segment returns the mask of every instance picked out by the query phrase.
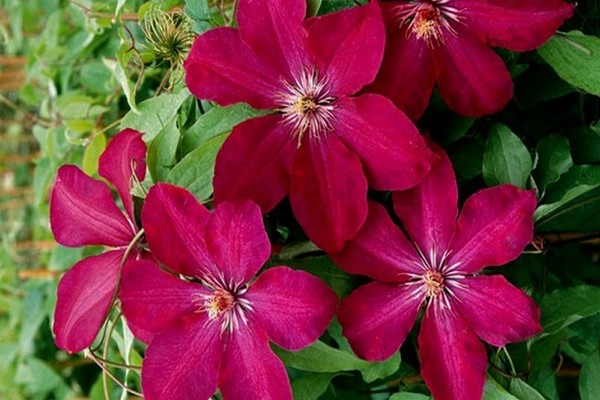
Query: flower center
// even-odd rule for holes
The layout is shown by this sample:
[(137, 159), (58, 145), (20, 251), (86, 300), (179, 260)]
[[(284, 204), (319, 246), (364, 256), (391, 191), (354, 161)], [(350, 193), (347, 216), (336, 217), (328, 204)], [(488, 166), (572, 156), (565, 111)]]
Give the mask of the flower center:
[(300, 77), (293, 83), (285, 82), (286, 91), (277, 96), (277, 101), (279, 105), (278, 110), (283, 116), (283, 122), (290, 127), (291, 131), (292, 137), (297, 140), (299, 146), (305, 133), (308, 133), (309, 137), (313, 139), (317, 139), (325, 132), (332, 130), (332, 123), (334, 116), (335, 102), (336, 98), (330, 95), (327, 80), (319, 76), (317, 69), (304, 69)]
[(435, 270), (427, 270), (424, 275), (422, 279), (426, 295), (431, 298), (436, 297), (441, 294), (444, 290), (444, 277), (439, 271)]
[(449, 0), (414, 0), (397, 6), (397, 17), (401, 25), (407, 24), (407, 35), (414, 35), (417, 39), (426, 41), (429, 47), (433, 47), (439, 43), (443, 43), (445, 31), (457, 36), (456, 30), (450, 25), (450, 21), (460, 22), (459, 10), (448, 5)]
[(232, 293), (221, 288), (217, 288), (212, 295), (208, 295), (204, 298), (204, 302), (202, 308), (207, 312), (210, 319), (215, 320), (221, 317), (225, 313), (230, 310), (235, 306), (236, 302), (235, 298)]

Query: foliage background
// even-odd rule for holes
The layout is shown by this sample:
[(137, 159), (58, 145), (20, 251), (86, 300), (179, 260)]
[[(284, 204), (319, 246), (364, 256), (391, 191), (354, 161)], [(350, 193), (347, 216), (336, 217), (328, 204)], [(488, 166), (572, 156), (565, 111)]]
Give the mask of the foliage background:
[[(54, 347), (51, 330), (56, 287), (60, 274), (85, 255), (83, 249), (68, 249), (55, 244), (48, 226), (48, 193), (59, 165), (77, 163), (89, 174), (96, 175), (98, 158), (110, 137), (122, 127), (132, 127), (146, 133), (150, 174), (146, 184), (161, 180), (187, 187), (202, 201), (210, 202), (214, 155), (234, 125), (257, 113), (243, 104), (225, 108), (194, 100), (180, 82), (181, 69), (153, 53), (139, 22), (152, 4), (164, 10), (185, 9), (196, 34), (215, 26), (232, 24), (232, 1), (180, 0), (146, 2), (142, 0), (78, 1), (52, 0), (0, 0), (0, 399), (126, 398), (124, 392), (103, 375), (101, 369), (82, 354), (70, 356)], [(499, 271), (536, 299), (542, 310), (543, 334), (524, 343), (493, 350), (485, 399), (599, 399), (600, 389), (600, 99), (600, 0), (581, 0), (575, 16), (541, 50), (522, 54), (501, 51), (515, 81), (515, 97), (502, 113), (478, 119), (457, 117), (435, 95), (425, 116), (417, 123), (450, 153), (459, 180), (462, 200), (481, 187), (506, 182), (538, 190), (540, 205), (536, 213), (536, 240), (521, 258)], [(398, 356), (380, 365), (361, 361), (352, 355), (335, 321), (319, 344), (295, 354), (278, 351), (289, 369), (297, 399), (427, 399), (428, 393), (419, 376), (414, 331)], [(285, 263), (321, 276), (343, 297), (362, 281), (338, 270), (305, 239), (285, 203), (266, 217), (271, 238), (282, 250), (273, 262)], [(109, 359), (139, 366), (142, 348), (114, 315), (115, 331), (105, 350)], [(355, 4), (352, 0), (309, 0), (311, 12), (322, 14)], [(136, 388), (140, 381), (135, 369), (109, 368), (117, 378)], [(388, 201), (385, 193), (371, 193), (377, 199)]]

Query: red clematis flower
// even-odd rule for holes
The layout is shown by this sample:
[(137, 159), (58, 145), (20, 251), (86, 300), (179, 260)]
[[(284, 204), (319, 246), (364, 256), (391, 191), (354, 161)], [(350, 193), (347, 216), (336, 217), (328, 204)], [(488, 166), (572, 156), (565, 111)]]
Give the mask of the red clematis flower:
[(146, 167), (145, 163), (146, 147), (139, 132), (127, 128), (113, 138), (99, 159), (99, 174), (113, 184), (119, 194), (125, 209), (125, 215), (116, 205), (109, 187), (104, 183), (86, 176), (77, 166), (65, 165), (59, 169), (50, 200), (50, 225), (56, 241), (62, 245), (72, 247), (91, 245), (102, 245), (111, 249), (101, 254), (86, 258), (77, 263), (61, 278), (58, 289), (53, 329), (57, 346), (69, 352), (78, 352), (89, 346), (96, 336), (106, 317), (117, 288), (121, 266), (127, 254), (130, 259), (140, 257), (135, 247), (127, 250), (133, 243), (139, 230), (135, 222), (132, 198), (130, 194), (134, 174), (140, 182), (144, 179)]
[(239, 29), (218, 28), (201, 35), (194, 44), (185, 65), (187, 84), (196, 97), (213, 100), (222, 105), (245, 102), (258, 109), (272, 110), (273, 114), (249, 120), (235, 127), (217, 157), (214, 178), (215, 202), (249, 198), (259, 204), (263, 212), (269, 212), (288, 192), (294, 214), (309, 237), (319, 246), (330, 251), (338, 250), (355, 235), (365, 221), (368, 209), (366, 198), (368, 184), (379, 190), (397, 190), (412, 187), (424, 177), (430, 166), (430, 152), (413, 124), (387, 98), (372, 94), (351, 96), (373, 80), (383, 57), (385, 34), (378, 4), (374, 3), (303, 21), (306, 11), (306, 0), (241, 0), (238, 11)]
[(338, 317), (346, 336), (357, 355), (369, 360), (384, 360), (398, 350), (417, 319), (423, 305), (425, 309), (418, 340), (422, 375), (436, 400), (451, 400), (481, 399), (487, 365), (486, 351), (478, 337), (495, 346), (503, 346), (507, 343), (523, 340), (541, 331), (539, 321), (540, 311), (531, 299), (501, 276), (487, 276), (477, 274), (486, 266), (500, 266), (518, 257), (533, 236), (533, 215), (536, 205), (535, 193), (507, 185), (500, 186), (480, 191), (467, 200), (458, 219), (456, 182), (450, 161), (440, 149), (436, 149), (440, 159), (422, 184), (408, 191), (393, 193), (395, 212), (403, 223), (410, 239), (392, 222), (384, 207), (371, 202), (368, 219), (358, 236), (341, 252), (332, 257), (345, 271), (366, 275), (376, 280), (357, 289), (341, 302)]
[(402, 0), (381, 2), (387, 31), (386, 51), (381, 69), (374, 83), (367, 89), (387, 96), (413, 119), (419, 118), (426, 108), (436, 81), (442, 97), (452, 110), (466, 116), (479, 116), (494, 113), (503, 108), (513, 95), (512, 80), (502, 60), (489, 46), (505, 48), (514, 51), (532, 50), (540, 46), (553, 35), (557, 28), (573, 14), (574, 6), (562, 0)]
[(258, 206), (250, 202), (222, 203), (210, 214), (187, 190), (166, 184), (158, 184), (150, 190), (141, 215), (149, 246), (156, 258), (178, 275), (166, 273), (150, 261), (134, 261), (125, 265), (121, 293), (122, 309), (127, 321), (153, 334), (142, 367), (142, 385), (145, 399), (208, 399), (219, 387), (224, 399), (291, 399), (291, 391), (285, 368), (269, 347), (269, 340), (292, 351), (307, 346), (323, 333), (335, 312), (337, 297), (323, 282), (308, 273), (284, 267), (270, 268), (255, 278), (256, 274), (269, 257), (271, 249)]

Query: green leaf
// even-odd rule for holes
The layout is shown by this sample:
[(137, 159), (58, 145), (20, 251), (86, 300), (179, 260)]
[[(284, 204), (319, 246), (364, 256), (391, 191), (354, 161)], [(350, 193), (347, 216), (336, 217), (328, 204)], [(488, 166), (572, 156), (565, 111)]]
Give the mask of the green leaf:
[(600, 188), (600, 166), (585, 165), (581, 166), (577, 165), (571, 168), (560, 177), (558, 181), (547, 189), (544, 199), (544, 204), (540, 205), (536, 211), (535, 218), (538, 228), (548, 222), (550, 217), (554, 218), (554, 214), (560, 211), (563, 212), (566, 207), (571, 207), (584, 200), (587, 201), (586, 196), (598, 188)]
[(538, 161), (535, 169), (533, 175), (539, 187), (544, 189), (551, 184), (556, 182), (562, 174), (566, 173), (573, 165), (573, 161), (570, 152), (570, 148), (569, 141), (564, 137), (556, 135), (552, 135), (544, 138), (538, 143), (537, 148)]
[(600, 38), (586, 35), (579, 31), (572, 31), (567, 33), (558, 33), (554, 36), (542, 47), (538, 50), (538, 54), (555, 70), (560, 77), (574, 86), (600, 97)]
[(512, 395), (494, 379), (488, 375), (484, 388), (484, 391), (482, 400), (519, 400)]
[(291, 352), (276, 348), (274, 349), (276, 354), (280, 357), (286, 366), (305, 371), (328, 373), (344, 371), (363, 370), (371, 366), (372, 363), (360, 359), (354, 355), (338, 349), (331, 347), (320, 341), (309, 347), (296, 352)]
[(123, 90), (123, 92), (132, 111), (138, 112), (135, 97), (134, 86), (125, 72), (126, 64), (124, 57), (117, 57), (117, 60), (105, 58), (102, 59), (104, 65), (108, 68), (115, 78)]
[(400, 363), (399, 354), (396, 354), (389, 359), (380, 363), (370, 362), (362, 360), (350, 353), (331, 347), (320, 341), (309, 347), (296, 352), (291, 352), (278, 348), (274, 348), (275, 353), (280, 357), (286, 366), (305, 371), (324, 373), (331, 373), (343, 371), (350, 371), (357, 370), (361, 372), (365, 381), (369, 382), (386, 377), (394, 373), (398, 368)]
[(130, 128), (135, 129), (145, 134), (143, 139), (147, 142), (153, 140), (157, 135), (172, 119), (176, 115), (177, 111), (190, 94), (186, 88), (176, 93), (162, 95), (144, 101), (138, 105), (138, 112), (131, 111), (126, 114), (120, 125), (121, 129)]
[(334, 265), (332, 261), (327, 256), (321, 257), (307, 257), (299, 259), (287, 260), (284, 261), (285, 265), (308, 272), (320, 278), (332, 288), (339, 298), (343, 298), (349, 294), (362, 282), (361, 278), (355, 275), (351, 275), (343, 271)]
[(432, 399), (428, 396), (423, 394), (418, 393), (406, 392), (399, 392), (401, 393), (396, 393), (390, 396), (389, 400), (427, 400)]
[(147, 162), (148, 168), (152, 177), (155, 182), (164, 181), (176, 163), (176, 154), (180, 136), (176, 121), (174, 117), (158, 134), (152, 141), (148, 147)]
[(216, 106), (198, 118), (195, 124), (189, 128), (183, 137), (182, 144), (183, 154), (186, 154), (195, 149), (212, 137), (231, 131), (234, 126), (250, 118), (264, 114), (264, 112), (258, 111), (243, 103), (225, 107)]
[(596, 400), (600, 391), (600, 353), (597, 348), (585, 362), (582, 366), (579, 382), (579, 392), (581, 396), (581, 400)]
[(291, 384), (294, 400), (317, 400), (324, 394), (331, 380), (335, 377), (336, 373), (310, 373), (293, 380)]
[(520, 379), (511, 379), (509, 386), (509, 390), (517, 399), (530, 400), (545, 400), (544, 396), (543, 396), (536, 390), (529, 385), (524, 381)]
[(34, 358), (29, 358), (22, 364), (20, 364), (16, 374), (15, 382), (18, 384), (24, 385), (28, 394), (33, 395), (48, 394), (62, 383), (62, 379), (60, 377), (50, 366), (40, 359)]
[(310, 17), (315, 16), (317, 15), (322, 2), (322, 0), (307, 0), (307, 16)]
[(82, 165), (84, 172), (88, 175), (92, 176), (96, 174), (98, 170), (98, 166), (99, 158), (102, 153), (106, 147), (106, 136), (102, 133), (95, 136), (86, 147), (83, 158)]
[(401, 363), (400, 354), (398, 351), (393, 356), (383, 361), (375, 363), (372, 363), (372, 365), (361, 371), (362, 376), (366, 383), (370, 383), (375, 381), (379, 379), (383, 379), (388, 377), (396, 372), (399, 368)]
[(560, 330), (584, 318), (600, 313), (600, 288), (593, 286), (584, 285), (575, 287), (559, 289), (545, 296), (541, 302), (540, 306), (542, 310), (542, 314), (541, 319), (544, 330), (543, 336), (551, 334)]
[(203, 202), (210, 198), (213, 190), (212, 185), (212, 181), (214, 173), (214, 166), (217, 153), (221, 147), (228, 134), (222, 134), (212, 138), (204, 144), (184, 157), (171, 171), (166, 178), (167, 182), (186, 188), (192, 192), (199, 201)]
[(192, 21), (192, 29), (197, 33), (201, 33), (211, 28), (210, 19), (211, 21), (210, 8), (207, 0), (185, 0), (185, 11), (187, 15), (191, 17)]
[(519, 138), (507, 127), (503, 125), (497, 124), (491, 128), (486, 147), (483, 160), (483, 176), (488, 187), (505, 183), (510, 183), (524, 189), (532, 168), (532, 160), (528, 150)]

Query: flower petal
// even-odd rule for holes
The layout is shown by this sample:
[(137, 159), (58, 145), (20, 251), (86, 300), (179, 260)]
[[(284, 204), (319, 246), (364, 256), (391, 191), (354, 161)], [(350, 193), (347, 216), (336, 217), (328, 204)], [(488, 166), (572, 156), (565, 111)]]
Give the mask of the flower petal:
[(361, 358), (372, 361), (379, 361), (387, 359), (397, 352), (415, 323), (421, 304), (424, 299), (418, 286), (404, 285), (396, 285), (378, 282), (373, 282), (358, 288), (341, 302), (338, 313), (338, 319), (343, 328), (343, 334), (348, 340), (354, 352)]
[(238, 31), (232, 28), (222, 27), (207, 31), (196, 39), (185, 63), (186, 77), (186, 84), (190, 91), (198, 98), (211, 100), (223, 105), (245, 102), (256, 108), (263, 109), (268, 109), (276, 107), (273, 100), (277, 94), (285, 90), (282, 84), (276, 80), (278, 74), (258, 57), (241, 39)]
[(131, 129), (125, 129), (118, 134), (112, 139), (99, 159), (99, 175), (111, 182), (117, 190), (120, 196), (126, 211), (132, 221), (135, 221), (131, 190), (134, 184), (133, 178), (134, 174), (140, 183), (144, 180), (146, 172), (146, 145), (142, 139), (142, 133)]
[(142, 386), (145, 400), (179, 399), (183, 400), (208, 399), (214, 394), (217, 388), (218, 376), (223, 350), (223, 344), (221, 338), (220, 325), (208, 323), (207, 313), (199, 313), (189, 317), (175, 321), (170, 328), (155, 338), (147, 349), (142, 367)]
[(418, 340), (421, 365), (421, 374), (433, 396), (437, 400), (481, 400), (485, 381), (485, 372), (487, 368), (487, 356), (484, 346), (460, 316), (450, 313), (437, 313), (430, 309), (424, 315)]
[(267, 336), (260, 329), (256, 329), (256, 325), (249, 320), (250, 327), (242, 323), (239, 330), (235, 330), (228, 337), (223, 361), (219, 375), (219, 385), (224, 399), (251, 400), (275, 399), (280, 400), (292, 399), (291, 390), (286, 370), (283, 364), (271, 350)]
[(359, 232), (344, 248), (341, 252), (330, 254), (336, 264), (349, 273), (365, 275), (376, 280), (388, 282), (404, 282), (410, 278), (407, 274), (419, 274), (423, 272), (421, 265), (422, 263), (414, 248), (399, 227), (394, 224), (384, 207), (369, 200), (369, 210), (367, 220)]
[(77, 166), (65, 165), (59, 169), (50, 200), (50, 225), (56, 241), (64, 246), (75, 247), (87, 245), (127, 246), (134, 235), (134, 229), (114, 202), (110, 189), (102, 182), (93, 179), (83, 173)]
[(566, 19), (570, 18), (573, 14), (575, 6), (562, 0), (526, 1), (486, 0), (457, 0), (453, 2), (453, 6), (461, 11), (462, 22), (481, 37), (481, 40), (492, 46), (503, 47), (515, 51), (525, 51), (532, 50), (540, 46), (551, 37)]
[(371, 186), (378, 190), (397, 190), (409, 188), (420, 182), (425, 176), (430, 168), (432, 156), (424, 140), (412, 122), (387, 99), (382, 96), (373, 94), (365, 94), (355, 98), (342, 98), (339, 102), (339, 107), (335, 112), (335, 130), (345, 145), (359, 156), (368, 179)]
[(271, 251), (269, 239), (266, 233), (260, 209), (257, 205), (249, 201), (222, 203), (215, 208), (209, 217), (206, 228), (206, 245), (208, 250), (226, 281), (241, 284), (245, 284), (253, 277), (269, 258)]
[(385, 40), (385, 30), (381, 20), (381, 13), (377, 2), (372, 2), (367, 5), (346, 9), (316, 18), (309, 19), (304, 23), (308, 34), (307, 42), (310, 54), (315, 60), (320, 72), (327, 78), (332, 94), (337, 96), (353, 94), (369, 83), (373, 81), (381, 63), (383, 55)]
[(504, 107), (513, 96), (513, 84), (509, 73), (500, 57), (471, 33), (457, 25), (455, 34), (445, 30), (445, 43), (437, 48), (435, 54), (438, 73), (437, 81), (441, 96), (452, 110), (462, 115), (474, 117), (495, 113)]
[(354, 237), (365, 221), (368, 211), (366, 198), (367, 194), (367, 182), (358, 157), (352, 152), (333, 134), (314, 140), (310, 138), (302, 145), (293, 163), (290, 193), (290, 201), (294, 214), (308, 236), (317, 246), (328, 252), (340, 250), (347, 241)]
[(397, 3), (381, 3), (387, 33), (386, 46), (382, 65), (374, 82), (366, 90), (381, 94), (393, 101), (395, 105), (408, 115), (413, 120), (417, 120), (424, 112), (429, 102), (436, 78), (436, 74), (433, 53), (425, 40), (418, 39), (415, 35), (410, 35), (406, 30), (406, 25), (398, 23), (397, 17), (393, 9), (397, 7)]
[(448, 245), (453, 234), (458, 212), (458, 192), (454, 172), (449, 158), (442, 148), (431, 142), (431, 147), (438, 159), (425, 179), (417, 186), (409, 190), (393, 192), (394, 210), (402, 222), (409, 235), (426, 257), (431, 261), (440, 261), (448, 249)]
[(124, 255), (124, 251), (112, 251), (86, 258), (75, 264), (60, 280), (57, 291), (57, 302), (54, 317), (53, 329), (57, 346), (71, 353), (79, 352), (92, 344), (98, 333), (107, 315), (117, 287), (122, 259)]
[(218, 270), (205, 245), (205, 227), (209, 217), (209, 213), (188, 190), (171, 185), (160, 183), (150, 189), (142, 211), (142, 220), (147, 240), (152, 253), (157, 260), (176, 272), (189, 276), (202, 277), (207, 274), (214, 275)]
[(511, 185), (503, 185), (492, 188), (486, 189), (476, 193), (466, 201), (456, 226), (455, 234), (450, 245), (450, 250), (453, 252), (448, 261), (449, 266), (457, 264), (456, 270), (465, 274), (477, 272), (487, 266), (499, 266), (507, 263), (517, 258), (531, 240), (533, 236), (533, 215), (537, 203), (534, 191), (523, 190)]
[(121, 301), (123, 313), (128, 323), (144, 332), (143, 337), (138, 338), (149, 344), (153, 338), (168, 328), (175, 320), (194, 313), (198, 307), (194, 302), (203, 294), (210, 294), (204, 286), (177, 278), (162, 270), (153, 261), (134, 261), (126, 264), (123, 269), (120, 292), (119, 297)]
[(239, 2), (237, 17), (241, 37), (259, 56), (273, 67), (284, 79), (289, 80), (306, 65), (305, 34), (301, 26), (306, 14), (306, 2), (302, 0), (247, 0)]
[(500, 347), (512, 342), (522, 341), (542, 331), (540, 323), (540, 310), (532, 299), (522, 291), (511, 284), (502, 276), (480, 276), (462, 280), (460, 290), (455, 291), (457, 299), (456, 306), (467, 322), (479, 337), (494, 346)]
[(245, 297), (251, 302), (253, 309), (253, 315), (272, 341), (280, 346), (289, 350), (298, 350), (315, 342), (324, 332), (335, 313), (338, 299), (334, 292), (323, 282), (316, 277), (303, 271), (296, 271), (286, 267), (275, 267), (269, 269), (260, 275), (256, 281), (250, 286)]
[(250, 119), (236, 126), (223, 145), (216, 158), (214, 182), (214, 189), (215, 203), (219, 204), (224, 201), (250, 199), (259, 205), (264, 213), (269, 211), (284, 198), (288, 191), (292, 164), (296, 151), (296, 146), (282, 122), (281, 117), (277, 115), (270, 115), (262, 117)]

